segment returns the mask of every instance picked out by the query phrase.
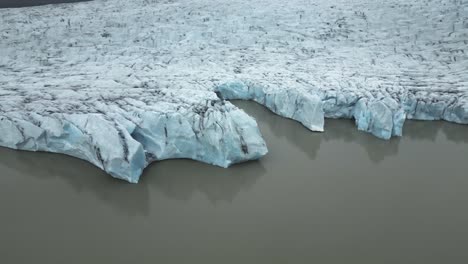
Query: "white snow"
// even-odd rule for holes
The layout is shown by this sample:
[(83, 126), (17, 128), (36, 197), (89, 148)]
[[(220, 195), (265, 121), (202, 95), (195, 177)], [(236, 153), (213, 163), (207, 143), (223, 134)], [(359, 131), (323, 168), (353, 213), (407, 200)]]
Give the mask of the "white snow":
[(468, 0), (379, 0), (333, 1), (309, 0), (271, 1), (171, 0), (164, 1), (144, 0), (96, 0), (91, 2), (0, 10), (0, 145), (16, 149), (49, 151), (63, 153), (87, 160), (116, 177), (136, 183), (143, 169), (152, 161), (171, 158), (189, 158), (225, 167), (233, 163), (258, 158), (266, 154), (266, 147), (254, 119), (223, 99), (250, 99), (264, 105), (279, 115), (297, 120), (310, 130), (323, 131), (325, 118), (354, 118), (358, 129), (369, 132), (383, 139), (402, 135), (404, 119), (441, 120), (468, 124)]

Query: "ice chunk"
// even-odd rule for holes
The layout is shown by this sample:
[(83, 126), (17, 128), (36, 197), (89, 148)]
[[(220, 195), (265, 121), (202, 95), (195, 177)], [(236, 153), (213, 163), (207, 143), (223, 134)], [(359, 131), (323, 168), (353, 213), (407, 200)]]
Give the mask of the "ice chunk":
[(296, 120), (312, 131), (324, 131), (324, 113), (322, 107), (322, 102), (319, 96), (307, 93), (300, 89), (278, 89), (276, 90), (254, 85), (240, 81), (231, 81), (218, 86), (215, 89), (223, 99), (234, 99), (253, 100), (265, 106), (273, 112), (282, 116)]
[[(219, 100), (213, 92), (179, 90), (175, 92), (162, 89), (114, 89), (112, 93), (88, 90), (85, 97), (80, 94), (71, 93), (63, 97), (60, 105), (55, 105), (55, 101), (44, 99), (54, 91), (44, 91), (42, 96), (37, 96), (32, 106), (26, 102), (25, 108), (12, 112), (5, 112), (0, 115), (0, 145), (15, 149), (56, 152), (87, 160), (115, 177), (133, 183), (137, 183), (144, 168), (152, 161), (174, 158), (188, 158), (228, 168), (233, 163), (260, 158), (268, 152), (255, 120), (230, 103)], [(1, 98), (11, 103), (25, 102), (25, 97), (13, 92), (12, 93)], [(51, 113), (47, 110), (57, 106), (58, 113)], [(79, 109), (79, 105), (86, 105), (86, 109)]]
[(150, 160), (160, 160), (174, 158), (188, 158), (223, 167), (227, 167), (234, 163), (259, 158), (267, 153), (266, 145), (262, 138), (256, 123), (252, 118), (239, 109), (229, 103), (219, 102), (222, 111), (216, 107), (199, 109), (194, 112), (182, 113), (155, 113), (147, 112), (142, 114), (142, 121), (131, 135), (141, 143), (146, 151), (150, 156)]

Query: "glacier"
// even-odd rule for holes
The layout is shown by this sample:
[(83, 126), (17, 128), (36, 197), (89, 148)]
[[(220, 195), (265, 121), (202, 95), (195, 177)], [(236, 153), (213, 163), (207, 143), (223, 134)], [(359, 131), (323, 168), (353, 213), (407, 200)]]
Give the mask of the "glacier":
[[(115, 89), (105, 92), (91, 90), (75, 93), (50, 90), (22, 98), (5, 92), (1, 98), (6, 101), (1, 108), (22, 106), (20, 110), (2, 113), (0, 117), (1, 145), (8, 148), (63, 153), (89, 161), (114, 177), (134, 183), (138, 182), (143, 169), (152, 161), (173, 158), (188, 158), (223, 167), (242, 161), (259, 158), (267, 153), (267, 148), (254, 119), (230, 103), (221, 100), (212, 92), (197, 92), (180, 90), (148, 89)], [(38, 114), (36, 110), (42, 107), (44, 111)], [(56, 100), (68, 102), (56, 104)], [(55, 96), (53, 100), (47, 98)]]
[(325, 118), (341, 118), (354, 119), (358, 129), (384, 139), (403, 135), (405, 119), (439, 120), (468, 125), (468, 2), (463, 0), (398, 0), (378, 1), (364, 0), (350, 1), (290, 0), (229, 1), (213, 0), (188, 1), (180, 0), (95, 0), (90, 2), (41, 6), (15, 9), (0, 9), (0, 146), (16, 149), (62, 153), (86, 160), (117, 178), (136, 183), (145, 167), (154, 161), (175, 158), (187, 158), (223, 167), (243, 161), (258, 159), (267, 154), (267, 147), (254, 119), (228, 101), (232, 99), (254, 100), (279, 115), (296, 120), (312, 131), (324, 131)]

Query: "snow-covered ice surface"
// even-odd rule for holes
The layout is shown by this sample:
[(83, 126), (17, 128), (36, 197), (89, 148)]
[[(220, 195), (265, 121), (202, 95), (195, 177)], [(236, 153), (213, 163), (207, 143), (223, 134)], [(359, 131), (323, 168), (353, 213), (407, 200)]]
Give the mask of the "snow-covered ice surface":
[(136, 183), (143, 169), (152, 161), (173, 158), (189, 158), (225, 167), (233, 163), (258, 158), (266, 154), (267, 149), (254, 119), (224, 99), (253, 99), (279, 115), (297, 120), (312, 131), (323, 131), (324, 118), (354, 118), (358, 128), (384, 139), (402, 135), (404, 119), (443, 120), (468, 124), (468, 0), (358, 0), (354, 1), (290, 0), (251, 1), (245, 0), (165, 0), (96, 0), (92, 2), (0, 10), (0, 145), (16, 149), (58, 152), (88, 160), (113, 176)]

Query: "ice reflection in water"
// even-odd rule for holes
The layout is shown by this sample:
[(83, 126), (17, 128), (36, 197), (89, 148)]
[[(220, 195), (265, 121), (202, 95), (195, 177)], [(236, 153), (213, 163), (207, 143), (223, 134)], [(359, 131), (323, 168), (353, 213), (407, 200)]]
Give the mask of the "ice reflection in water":
[[(155, 247), (172, 257), (192, 256), (191, 260), (200, 259), (207, 263), (213, 260), (218, 263), (227, 256), (238, 256), (242, 253), (258, 257), (255, 263), (273, 263), (282, 259), (273, 256), (285, 256), (289, 260), (352, 260), (376, 263), (383, 259), (395, 263), (395, 256), (408, 256), (426, 263), (437, 263), (445, 256), (466, 254), (461, 241), (468, 232), (461, 223), (468, 221), (468, 213), (462, 209), (468, 201), (467, 186), (468, 127), (442, 122), (405, 122), (404, 137), (385, 141), (357, 130), (351, 120), (326, 120), (325, 134), (310, 132), (298, 123), (275, 115), (255, 102), (233, 102), (256, 118), (269, 148), (269, 154), (260, 160), (237, 165), (224, 169), (188, 160), (169, 160), (155, 163), (146, 170), (139, 184), (133, 185), (111, 178), (87, 162), (57, 154), (24, 152), (0, 148), (0, 206), (2, 213), (0, 252), (2, 263), (13, 263), (13, 259), (28, 262), (37, 259), (68, 261), (70, 250), (80, 252), (77, 261), (89, 263), (97, 247), (102, 258), (116, 264), (131, 260), (163, 260)], [(322, 258), (311, 257), (312, 248), (322, 253)], [(69, 239), (79, 237), (62, 243), (64, 231)], [(423, 252), (430, 252), (433, 256), (425, 258)], [(21, 254), (25, 248), (30, 254)]]

